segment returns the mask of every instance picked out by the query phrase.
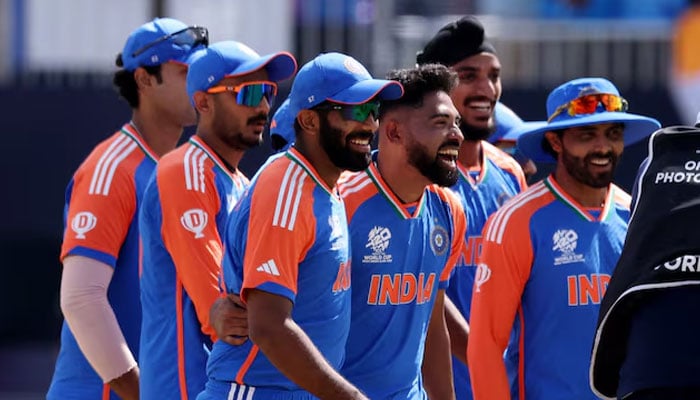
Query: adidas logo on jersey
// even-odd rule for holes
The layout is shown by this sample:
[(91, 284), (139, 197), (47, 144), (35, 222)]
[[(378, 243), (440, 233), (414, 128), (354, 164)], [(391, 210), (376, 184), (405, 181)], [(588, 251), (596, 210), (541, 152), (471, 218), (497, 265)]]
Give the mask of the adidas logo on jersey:
[(278, 269), (273, 259), (271, 259), (259, 266), (256, 270), (273, 276), (280, 276), (279, 270)]

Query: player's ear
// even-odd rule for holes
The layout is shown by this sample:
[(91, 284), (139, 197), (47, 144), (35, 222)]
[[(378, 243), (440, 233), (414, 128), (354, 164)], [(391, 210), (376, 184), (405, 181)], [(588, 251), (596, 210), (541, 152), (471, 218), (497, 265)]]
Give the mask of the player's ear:
[(194, 106), (197, 111), (202, 114), (207, 113), (211, 110), (212, 105), (211, 104), (210, 97), (205, 92), (201, 91), (196, 91), (193, 96)]
[(320, 120), (321, 116), (315, 111), (306, 109), (300, 111), (297, 116), (297, 121), (302, 130), (303, 131), (308, 133), (315, 134), (320, 130)]
[(385, 135), (389, 142), (395, 143), (399, 143), (402, 139), (401, 125), (397, 119), (393, 117), (384, 117), (382, 121), (381, 120), (381, 125), (384, 125), (384, 130), (380, 129), (381, 134)]
[(549, 144), (550, 147), (557, 153), (561, 153), (562, 150), (561, 135), (556, 133), (557, 132), (549, 131), (545, 133), (544, 138)]
[(152, 75), (147, 72), (144, 68), (138, 66), (134, 72), (134, 79), (136, 83), (139, 90), (143, 90), (145, 88), (152, 86), (152, 81), (151, 79)]

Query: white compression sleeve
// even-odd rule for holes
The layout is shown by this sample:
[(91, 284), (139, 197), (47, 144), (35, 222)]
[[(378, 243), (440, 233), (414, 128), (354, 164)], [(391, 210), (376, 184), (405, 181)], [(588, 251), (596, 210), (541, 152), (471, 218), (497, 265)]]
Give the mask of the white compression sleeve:
[(105, 383), (121, 376), (136, 366), (137, 364), (127, 344), (107, 297), (107, 290), (113, 274), (113, 268), (106, 264), (86, 257), (78, 256), (68, 256), (64, 261), (60, 293), (60, 303), (65, 319), (81, 350), (91, 365)]

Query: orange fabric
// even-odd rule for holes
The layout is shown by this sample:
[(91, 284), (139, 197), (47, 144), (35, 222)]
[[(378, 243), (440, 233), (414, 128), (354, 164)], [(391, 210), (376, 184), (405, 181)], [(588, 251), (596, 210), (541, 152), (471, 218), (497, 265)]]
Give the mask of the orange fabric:
[(249, 353), (241, 367), (238, 372), (235, 379), (236, 383), (240, 384), (244, 384), (244, 379), (245, 375), (249, 369), (258, 354), (259, 348), (257, 345), (253, 344)]
[(454, 192), (446, 188), (442, 188), (436, 185), (431, 185), (427, 189), (438, 194), (442, 200), (450, 205), (450, 209), (453, 210), (453, 221), (454, 227), (453, 238), (458, 239), (452, 241), (451, 246), (450, 256), (446, 263), (440, 276), (440, 281), (444, 281), (448, 280), (454, 267), (465, 249), (465, 240), (467, 228), (467, 221), (465, 212), (462, 205), (461, 201)]
[[(202, 331), (216, 341), (216, 334), (209, 321), (209, 310), (220, 294), (219, 283), (219, 276), (221, 272), (222, 244), (216, 223), (216, 218), (221, 206), (215, 182), (214, 163), (203, 155), (195, 160), (188, 151), (194, 146), (189, 143), (162, 158), (158, 166), (156, 178), (159, 192), (162, 216), (161, 236), (176, 268), (177, 277), (193, 302)], [(194, 177), (199, 179), (196, 185), (192, 183)], [(195, 168), (200, 169), (194, 173)]]
[(519, 163), (514, 158), (497, 147), (485, 141), (482, 141), (482, 146), (485, 157), (492, 159), (497, 166), (504, 170), (513, 174), (519, 183), (521, 192), (525, 190), (528, 187), (525, 175)]
[(135, 141), (121, 133), (116, 133), (112, 137), (98, 145), (78, 169), (73, 178), (73, 185), (66, 223), (66, 228), (60, 256), (61, 261), (76, 247), (85, 247), (112, 255), (116, 260), (136, 211), (136, 195), (133, 176), (136, 169), (145, 156)]
[(102, 397), (101, 395), (102, 400), (110, 400), (110, 387), (108, 384), (104, 384), (103, 386)]
[[(369, 198), (377, 193), (377, 190), (373, 182), (369, 176), (365, 171), (354, 173), (347, 173), (342, 175), (338, 182), (338, 186), (340, 194), (344, 199), (347, 218), (348, 222), (350, 222), (358, 208)], [(348, 195), (353, 194), (352, 197)]]
[(256, 288), (266, 283), (273, 283), (283, 286), (296, 294), (297, 290), (298, 267), (315, 241), (316, 221), (313, 209), (313, 190), (317, 187), (311, 177), (296, 163), (288, 159), (268, 166), (263, 174), (258, 176), (252, 196), (248, 225), (247, 242), (244, 258), (241, 298), (245, 303), (249, 289)]
[(503, 353), (508, 343), (514, 319), (521, 304), (521, 296), (529, 277), (534, 257), (531, 245), (529, 222), (534, 212), (555, 199), (543, 184), (539, 183), (527, 191), (517, 196), (489, 218), (482, 233), (483, 245), (473, 291), (470, 322), (471, 326), (468, 348), (468, 360), (473, 392), (476, 400), (489, 400), (510, 399), (510, 390), (503, 357)]
[(672, 44), (673, 65), (676, 73), (682, 76), (692, 76), (700, 74), (700, 53), (698, 50), (698, 38), (700, 38), (700, 6), (696, 6), (688, 9), (677, 22)]

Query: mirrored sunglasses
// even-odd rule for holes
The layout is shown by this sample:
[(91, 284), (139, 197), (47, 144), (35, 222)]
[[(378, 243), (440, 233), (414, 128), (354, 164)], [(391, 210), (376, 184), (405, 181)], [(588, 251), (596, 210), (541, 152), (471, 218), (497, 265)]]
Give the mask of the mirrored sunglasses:
[(372, 119), (377, 120), (379, 116), (379, 111), (380, 103), (376, 101), (372, 101), (366, 103), (354, 105), (348, 105), (333, 103), (325, 103), (316, 107), (316, 109), (335, 110), (339, 111), (345, 120), (351, 120), (359, 122), (364, 122), (370, 114), (374, 118)]
[(185, 50), (189, 50), (199, 45), (208, 46), (209, 42), (208, 31), (205, 27), (194, 25), (170, 34), (165, 35), (145, 45), (132, 53), (132, 57), (136, 57), (151, 48), (165, 41), (169, 41)]
[(249, 82), (245, 82), (236, 86), (216, 86), (207, 90), (207, 93), (213, 94), (225, 92), (232, 92), (236, 94), (235, 98), (237, 104), (252, 107), (257, 107), (264, 97), (266, 99), (269, 105), (272, 105), (277, 94), (277, 87), (276, 83), (268, 81), (253, 81)]
[(560, 106), (552, 113), (548, 120), (550, 122), (559, 115), (564, 112), (571, 116), (591, 114), (595, 113), (598, 109), (598, 105), (603, 105), (605, 111), (612, 112), (625, 112), (628, 108), (628, 102), (623, 98), (618, 95), (599, 93), (582, 96)]

